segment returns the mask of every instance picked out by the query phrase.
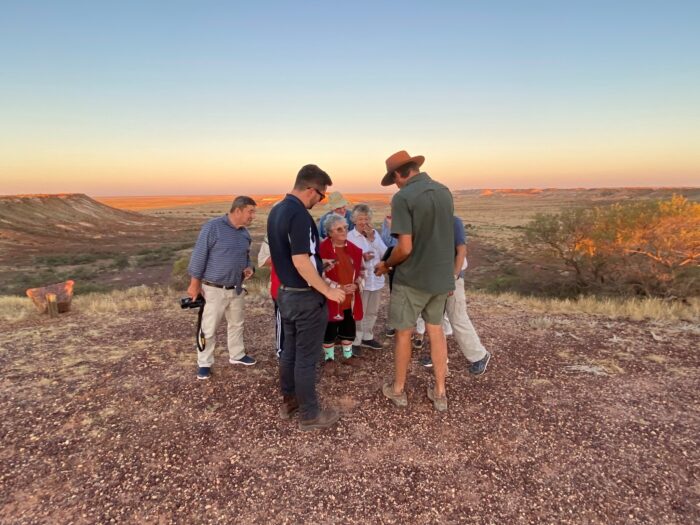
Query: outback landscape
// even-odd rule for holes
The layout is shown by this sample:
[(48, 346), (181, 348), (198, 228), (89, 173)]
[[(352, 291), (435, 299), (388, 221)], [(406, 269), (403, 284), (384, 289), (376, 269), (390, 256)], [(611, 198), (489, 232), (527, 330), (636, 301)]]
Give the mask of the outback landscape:
[[(250, 285), (245, 332), (246, 348), (259, 364), (241, 369), (229, 364), (220, 345), (211, 381), (195, 381), (194, 312), (180, 310), (188, 253), (204, 220), (226, 212), (233, 196), (158, 198), (92, 198), (81, 194), (0, 197), (0, 359), (4, 372), (1, 385), (0, 522), (7, 523), (312, 523), (692, 523), (700, 521), (700, 329), (699, 299), (546, 296), (521, 292), (540, 278), (568, 280), (567, 272), (524, 257), (523, 229), (537, 213), (556, 213), (567, 208), (670, 198), (674, 193), (697, 203), (700, 190), (691, 188), (647, 189), (624, 188), (583, 190), (472, 190), (455, 192), (456, 212), (466, 224), (469, 245), (468, 296), (470, 318), (494, 357), (484, 377), (470, 377), (461, 353), (449, 337), (448, 413), (436, 414), (424, 394), (432, 376), (413, 359), (408, 387), (409, 408), (398, 410), (381, 396), (380, 386), (392, 371), (391, 339), (381, 351), (363, 351), (358, 368), (344, 367), (321, 375), (320, 391), (325, 402), (339, 407), (344, 418), (329, 431), (306, 433), (278, 417), (277, 369), (273, 349), (273, 314), (262, 271)], [(23, 290), (71, 278), (77, 282), (71, 311), (54, 319), (36, 312)], [(252, 230), (256, 255), (269, 208), (279, 195), (255, 195), (259, 208)], [(345, 195), (373, 206), (377, 227), (388, 210), (390, 194)], [(382, 308), (378, 328), (383, 332), (386, 311)]]

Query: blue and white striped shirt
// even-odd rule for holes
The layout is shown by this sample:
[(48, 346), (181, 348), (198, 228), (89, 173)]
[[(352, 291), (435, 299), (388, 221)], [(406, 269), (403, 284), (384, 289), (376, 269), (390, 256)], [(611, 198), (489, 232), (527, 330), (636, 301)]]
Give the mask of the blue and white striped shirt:
[(202, 227), (193, 251), (188, 268), (188, 273), (195, 278), (226, 286), (235, 286), (239, 294), (242, 290), (243, 272), (246, 267), (252, 267), (249, 255), (252, 240), (248, 231), (245, 227), (236, 228), (229, 221), (228, 214), (209, 221)]

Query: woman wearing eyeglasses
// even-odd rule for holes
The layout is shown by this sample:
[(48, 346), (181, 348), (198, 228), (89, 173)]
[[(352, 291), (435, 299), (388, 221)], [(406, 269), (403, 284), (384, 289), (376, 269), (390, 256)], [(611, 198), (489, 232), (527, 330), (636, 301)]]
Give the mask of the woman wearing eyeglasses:
[(360, 284), (362, 277), (363, 259), (362, 250), (353, 243), (347, 240), (348, 232), (348, 223), (344, 217), (336, 215), (330, 215), (325, 219), (324, 227), (329, 236), (320, 243), (319, 250), (324, 266), (324, 278), (329, 285), (334, 288), (340, 288), (346, 293), (344, 301), (340, 302), (328, 301), (328, 320), (323, 343), (324, 363), (329, 365), (335, 362), (335, 346), (336, 340), (340, 340), (342, 347), (343, 363), (357, 367), (357, 357), (353, 356), (352, 344), (356, 334), (356, 321), (360, 321), (363, 316), (363, 309), (361, 297)]

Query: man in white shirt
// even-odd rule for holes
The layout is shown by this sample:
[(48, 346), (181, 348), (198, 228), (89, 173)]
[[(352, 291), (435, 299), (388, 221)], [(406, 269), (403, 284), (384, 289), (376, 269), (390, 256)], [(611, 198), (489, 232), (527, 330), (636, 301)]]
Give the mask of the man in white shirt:
[(353, 346), (359, 346), (376, 350), (382, 350), (382, 344), (374, 340), (373, 331), (380, 303), (381, 291), (385, 283), (385, 277), (374, 275), (374, 268), (381, 260), (387, 248), (380, 235), (371, 225), (372, 212), (368, 204), (358, 204), (353, 208), (351, 218), (356, 228), (348, 232), (348, 240), (362, 249), (363, 253), (363, 269), (364, 275), (361, 295), (364, 313), (356, 332), (356, 336)]

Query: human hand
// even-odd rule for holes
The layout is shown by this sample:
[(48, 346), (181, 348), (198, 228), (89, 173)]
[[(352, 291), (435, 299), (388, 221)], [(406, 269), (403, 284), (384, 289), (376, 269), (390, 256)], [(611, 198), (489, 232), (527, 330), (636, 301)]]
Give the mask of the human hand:
[(334, 301), (340, 303), (344, 301), (346, 295), (344, 290), (340, 288), (329, 288), (325, 295), (326, 298), (330, 301)]
[(248, 267), (246, 268), (245, 268), (243, 272), (243, 276), (244, 280), (248, 280), (249, 279), (254, 275), (254, 271), (252, 268)]
[(379, 277), (389, 272), (389, 267), (387, 266), (385, 261), (380, 261), (375, 267), (374, 274), (378, 277)]
[(187, 292), (188, 298), (189, 296), (192, 300), (196, 300), (197, 297), (201, 294), (202, 290), (201, 283), (199, 282), (191, 282), (188, 288)]
[(354, 293), (357, 289), (357, 285), (353, 283), (351, 284), (347, 284), (342, 287), (345, 292), (349, 294), (350, 294)]
[(367, 261), (368, 261), (372, 260), (374, 256), (374, 252), (370, 251), (371, 252), (366, 252), (362, 255), (364, 260)]

